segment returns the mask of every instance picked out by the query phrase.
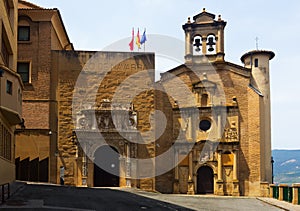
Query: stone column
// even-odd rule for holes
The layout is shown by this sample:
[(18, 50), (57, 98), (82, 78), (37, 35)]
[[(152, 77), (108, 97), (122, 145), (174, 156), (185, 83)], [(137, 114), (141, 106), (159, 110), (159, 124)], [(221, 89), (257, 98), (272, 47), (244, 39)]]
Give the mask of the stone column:
[(220, 142), (222, 138), (222, 129), (221, 120), (222, 122), (221, 113), (223, 111), (220, 111), (220, 115), (219, 113), (217, 118), (218, 120), (217, 125), (218, 123), (218, 136), (217, 137)]
[(218, 177), (217, 176), (218, 180), (219, 181), (223, 181), (222, 176), (222, 151), (220, 150), (219, 149), (217, 153), (218, 153), (217, 157), (218, 155), (217, 161), (218, 159), (218, 173), (217, 171)]
[(191, 32), (190, 30), (186, 30), (186, 42), (185, 40), (186, 44), (186, 54), (187, 56), (192, 54), (192, 47), (191, 36)]
[(233, 179), (234, 181), (238, 180), (238, 172), (237, 168), (238, 162), (238, 150), (233, 150), (234, 161), (233, 164)]
[(223, 29), (219, 29), (218, 32), (217, 41), (217, 45), (216, 43), (217, 47), (217, 51), (215, 52), (220, 53), (224, 53), (224, 33)]
[(178, 194), (179, 192), (179, 169), (178, 156), (179, 152), (178, 154), (178, 150), (179, 149), (175, 148), (175, 158), (174, 160), (176, 165), (175, 166), (175, 179), (173, 185), (173, 193)]
[(87, 187), (87, 173), (88, 169), (87, 160), (87, 155), (86, 157), (87, 150), (86, 143), (83, 143), (83, 147), (84, 151), (83, 149), (82, 162), (82, 185), (83, 187)]
[(131, 187), (131, 170), (130, 155), (130, 143), (126, 143), (125, 145), (126, 149), (125, 147), (126, 153), (126, 163), (125, 167), (126, 165), (125, 169), (126, 168), (125, 172), (126, 170), (126, 187)]
[(186, 194), (194, 195), (195, 193), (194, 189), (193, 174), (193, 153), (192, 150), (189, 154), (189, 170), (188, 185), (188, 193)]
[(91, 115), (92, 119), (92, 128), (90, 129), (95, 130), (97, 129), (97, 124), (96, 115), (95, 117), (96, 113), (93, 117), (93, 115)]
[(218, 150), (217, 153), (217, 161), (218, 165), (217, 168), (218, 166), (217, 173), (217, 183), (216, 181), (217, 185), (216, 192), (217, 195), (222, 195), (220, 196), (224, 195), (224, 186), (223, 181), (222, 177), (223, 179), (222, 168), (222, 150)]
[(300, 204), (299, 203), (298, 198), (299, 200), (299, 194), (300, 184), (293, 184), (292, 188), (293, 186), (293, 198), (292, 203), (296, 205)]
[(207, 42), (206, 44), (207, 40), (207, 38), (208, 37), (204, 36), (202, 38), (202, 51), (203, 55), (206, 55), (207, 53)]
[(239, 188), (238, 171), (238, 150), (234, 149), (233, 152), (234, 159), (233, 166), (233, 191), (232, 195), (234, 196), (238, 196), (240, 195), (239, 192)]
[(192, 122), (192, 117), (188, 117), (187, 119), (188, 123), (187, 131), (188, 129), (187, 134), (187, 138), (189, 141), (192, 140), (192, 125), (193, 127)]

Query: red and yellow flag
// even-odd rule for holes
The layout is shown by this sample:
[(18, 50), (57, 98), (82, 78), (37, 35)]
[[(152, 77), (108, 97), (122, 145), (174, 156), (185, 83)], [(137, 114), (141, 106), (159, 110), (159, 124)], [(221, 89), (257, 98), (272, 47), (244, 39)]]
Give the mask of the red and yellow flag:
[(136, 40), (136, 44), (138, 47), (138, 49), (142, 48), (139, 46), (141, 46), (140, 39), (139, 28), (137, 33)]

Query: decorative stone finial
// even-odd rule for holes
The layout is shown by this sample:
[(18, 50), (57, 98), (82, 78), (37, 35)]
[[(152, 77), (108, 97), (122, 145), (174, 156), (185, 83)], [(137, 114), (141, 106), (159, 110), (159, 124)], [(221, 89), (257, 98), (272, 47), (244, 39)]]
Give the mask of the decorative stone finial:
[(208, 80), (207, 75), (207, 73), (203, 73), (203, 80)]
[(189, 16), (188, 19), (187, 23), (191, 23), (191, 20)]
[(219, 21), (223, 20), (221, 19), (221, 15), (218, 15), (218, 21)]
[(203, 12), (206, 12), (206, 8), (203, 8)]

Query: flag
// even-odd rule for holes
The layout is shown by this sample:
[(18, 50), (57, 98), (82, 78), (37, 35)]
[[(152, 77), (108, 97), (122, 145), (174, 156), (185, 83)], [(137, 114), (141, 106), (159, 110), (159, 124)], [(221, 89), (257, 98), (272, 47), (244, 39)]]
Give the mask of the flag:
[(136, 40), (136, 44), (138, 47), (138, 49), (142, 48), (140, 47), (141, 43), (140, 41), (139, 28), (137, 33)]
[(146, 29), (145, 29), (142, 36), (141, 41), (140, 40), (141, 45), (145, 43), (147, 41), (146, 34)]
[(134, 27), (132, 30), (132, 39), (130, 43), (129, 42), (130, 50), (133, 51), (134, 49)]

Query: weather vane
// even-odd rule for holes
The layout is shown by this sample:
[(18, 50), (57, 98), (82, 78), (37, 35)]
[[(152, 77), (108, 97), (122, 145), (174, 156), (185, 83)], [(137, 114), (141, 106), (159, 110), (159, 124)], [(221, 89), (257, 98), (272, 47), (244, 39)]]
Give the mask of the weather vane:
[(255, 38), (256, 42), (256, 50), (258, 50), (258, 46), (259, 42), (258, 44), (259, 38), (257, 37)]

